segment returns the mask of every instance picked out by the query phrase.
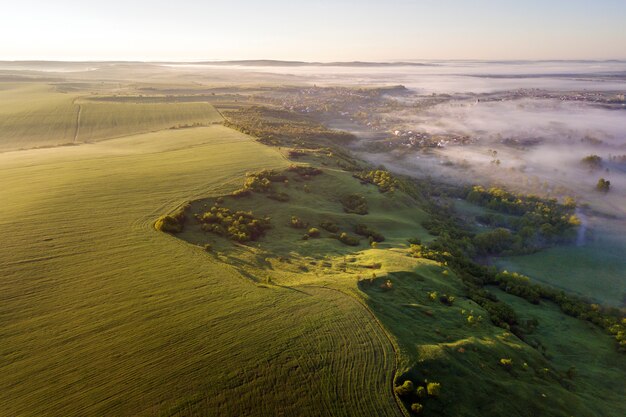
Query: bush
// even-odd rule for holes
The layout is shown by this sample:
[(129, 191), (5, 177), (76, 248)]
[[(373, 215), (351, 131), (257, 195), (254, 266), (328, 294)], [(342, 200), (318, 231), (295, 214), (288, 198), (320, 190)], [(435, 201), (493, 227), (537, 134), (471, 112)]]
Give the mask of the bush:
[(421, 414), (423, 410), (423, 406), (419, 403), (413, 403), (411, 406), (411, 412), (417, 415)]
[(382, 234), (372, 229), (369, 229), (367, 225), (361, 224), (355, 225), (355, 233), (362, 236), (369, 238), (371, 242), (382, 242), (386, 239)]
[(343, 232), (338, 236), (338, 240), (343, 243), (349, 246), (358, 246), (360, 242), (358, 238), (351, 236), (350, 237), (347, 233)]
[(414, 383), (410, 380), (406, 380), (402, 385), (398, 386), (395, 387), (395, 392), (401, 397), (405, 397), (410, 395), (413, 394), (414, 390)]
[(171, 213), (170, 214), (159, 217), (155, 223), (155, 229), (163, 232), (170, 233), (178, 233), (182, 232), (185, 223), (187, 219), (186, 211), (190, 208), (190, 204), (186, 203)]
[(335, 223), (331, 221), (322, 221), (324, 222), (320, 223), (320, 227), (329, 232), (333, 233), (337, 233), (339, 230), (339, 226)]
[(241, 189), (234, 191), (231, 195), (232, 197), (237, 198), (241, 198), (246, 197), (251, 195), (251, 191), (248, 189)]
[(307, 227), (307, 224), (301, 220), (301, 219), (296, 216), (292, 216), (291, 218), (290, 225), (291, 227), (299, 229), (302, 229)]
[(290, 199), (289, 195), (283, 192), (273, 192), (268, 195), (267, 194), (267, 198), (277, 201), (282, 202), (286, 202)]
[(441, 384), (436, 382), (429, 382), (427, 385), (427, 391), (428, 395), (434, 397), (438, 397), (440, 394), (441, 388)]
[(448, 306), (452, 306), (453, 302), (454, 302), (455, 298), (454, 296), (450, 296), (446, 294), (442, 294), (439, 298), (440, 302)]
[(392, 281), (388, 279), (383, 283), (380, 286), (381, 289), (385, 291), (387, 291), (393, 289), (393, 285)]
[(173, 217), (169, 215), (165, 215), (160, 217), (159, 217), (155, 223), (155, 228), (160, 231), (168, 233), (180, 233), (183, 229), (183, 225)]
[(418, 398), (426, 398), (427, 395), (426, 390), (423, 386), (418, 386), (417, 391), (416, 389), (416, 394)]
[(314, 227), (313, 227), (309, 229), (307, 233), (309, 237), (319, 237), (321, 233), (320, 234), (320, 230)]
[(366, 199), (362, 195), (356, 194), (349, 194), (341, 200), (343, 208), (346, 213), (352, 213), (362, 215), (368, 214), (368, 205)]
[(610, 185), (611, 185), (610, 181), (603, 179), (605, 178), (600, 178), (597, 183), (596, 188), (599, 191), (604, 192), (608, 192), (610, 189)]
[(502, 358), (501, 360), (500, 358), (499, 365), (502, 367), (507, 370), (511, 370), (513, 366), (513, 362), (512, 359), (508, 358)]

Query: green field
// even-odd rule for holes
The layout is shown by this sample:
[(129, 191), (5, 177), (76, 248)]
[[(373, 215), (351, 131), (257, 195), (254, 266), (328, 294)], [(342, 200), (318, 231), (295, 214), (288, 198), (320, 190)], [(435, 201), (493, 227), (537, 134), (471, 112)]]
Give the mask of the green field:
[(297, 290), (259, 287), (224, 264), (216, 263), (198, 248), (152, 229), (152, 222), (161, 213), (189, 198), (227, 193), (236, 188), (246, 170), (285, 166), (286, 162), (277, 151), (258, 144), (246, 136), (220, 126), (153, 133), (108, 141), (93, 145), (36, 150), (0, 155), (0, 170), (2, 179), (0, 217), (5, 236), (0, 262), (0, 336), (1, 342), (0, 397), (4, 415), (267, 415), (282, 409), (283, 415), (316, 415), (322, 407), (334, 415), (397, 415), (390, 387), (394, 358), (390, 342), (361, 305), (343, 294), (322, 289)]
[(539, 281), (574, 293), (600, 303), (618, 306), (624, 306), (626, 302), (626, 258), (624, 254), (626, 249), (620, 240), (613, 237), (607, 232), (596, 239), (588, 242), (583, 246), (561, 246), (550, 248), (531, 255), (508, 257), (496, 260), (496, 264), (502, 268), (523, 273)]
[(0, 83), (0, 151), (71, 144), (82, 142), (88, 142), (177, 127), (185, 127), (195, 125), (206, 125), (223, 121), (218, 112), (209, 103), (167, 103), (149, 104), (127, 103), (105, 103), (90, 101), (82, 98), (86, 93), (64, 93), (49, 85), (41, 84)]

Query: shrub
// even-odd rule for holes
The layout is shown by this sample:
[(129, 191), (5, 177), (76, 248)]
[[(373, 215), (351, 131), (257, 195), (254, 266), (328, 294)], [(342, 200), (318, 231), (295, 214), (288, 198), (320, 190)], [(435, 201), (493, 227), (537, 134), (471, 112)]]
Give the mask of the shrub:
[(386, 239), (383, 235), (376, 231), (363, 224), (357, 224), (355, 227), (355, 233), (359, 235), (364, 236), (370, 239), (370, 242), (382, 242)]
[(309, 237), (319, 237), (321, 233), (320, 234), (320, 230), (314, 227), (313, 227), (309, 229), (307, 233)]
[(454, 302), (455, 298), (454, 296), (450, 296), (446, 294), (442, 294), (439, 298), (440, 302), (448, 306), (452, 306), (453, 302)]
[(246, 197), (251, 195), (251, 191), (248, 189), (241, 189), (234, 191), (231, 195), (232, 197), (237, 198), (241, 198)]
[(433, 291), (428, 293), (428, 297), (430, 301), (435, 301), (437, 299), (438, 293), (435, 291)]
[(512, 359), (508, 358), (503, 358), (499, 360), (499, 365), (503, 367), (503, 368), (507, 370), (511, 370), (513, 365), (513, 363)]
[(205, 251), (210, 252), (214, 249), (213, 248), (212, 244), (208, 243), (206, 243), (203, 247)]
[(418, 386), (416, 392), (417, 397), (420, 398), (424, 398), (427, 396), (426, 389), (426, 388), (422, 386)]
[(405, 397), (411, 395), (414, 391), (414, 383), (410, 380), (406, 380), (403, 384), (395, 387), (395, 392), (401, 397)]
[(160, 217), (159, 217), (155, 223), (155, 228), (160, 231), (168, 233), (180, 233), (183, 229), (183, 225), (173, 217), (169, 215), (165, 215)]
[(349, 246), (358, 246), (360, 242), (358, 238), (351, 236), (350, 237), (347, 233), (343, 232), (338, 236), (338, 240), (343, 243)]
[(339, 226), (335, 223), (331, 221), (322, 221), (324, 222), (320, 223), (320, 227), (332, 233), (337, 233), (339, 230)]
[(307, 224), (301, 220), (301, 219), (296, 216), (292, 216), (291, 218), (290, 225), (291, 227), (299, 229), (302, 229), (307, 227)]
[(385, 291), (393, 289), (393, 284), (391, 280), (386, 280), (385, 282), (380, 285), (380, 288)]
[(267, 195), (267, 198), (277, 201), (282, 202), (286, 202), (290, 199), (289, 195), (283, 192), (274, 192)]
[(418, 238), (410, 238), (407, 240), (409, 244), (414, 245), (421, 245), (421, 240)]
[(341, 200), (343, 208), (346, 213), (352, 213), (362, 215), (368, 214), (368, 205), (366, 199), (362, 195), (356, 194), (349, 194)]
[(185, 223), (187, 219), (186, 212), (190, 207), (190, 203), (186, 203), (167, 215), (164, 215), (158, 218), (154, 225), (157, 230), (168, 233), (178, 233), (182, 232)]
[(605, 180), (604, 178), (600, 178), (597, 183), (596, 188), (597, 190), (603, 192), (607, 192), (610, 190), (610, 186), (611, 184), (609, 180)]
[(417, 415), (421, 414), (423, 410), (423, 406), (419, 403), (413, 403), (411, 406), (411, 412)]
[(436, 382), (429, 382), (427, 385), (427, 391), (428, 395), (434, 397), (438, 397), (440, 394), (441, 388), (441, 384)]
[(297, 159), (301, 157), (306, 155), (306, 153), (300, 150), (290, 150), (288, 153), (289, 157), (295, 159)]

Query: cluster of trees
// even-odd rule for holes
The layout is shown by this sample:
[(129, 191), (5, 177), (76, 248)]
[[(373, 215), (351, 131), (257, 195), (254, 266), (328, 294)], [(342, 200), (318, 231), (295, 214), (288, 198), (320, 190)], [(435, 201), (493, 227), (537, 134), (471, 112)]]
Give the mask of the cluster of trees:
[(408, 404), (410, 404), (410, 410), (415, 414), (419, 415), (423, 410), (422, 402), (430, 398), (438, 398), (441, 394), (441, 384), (437, 382), (430, 382), (426, 381), (422, 384), (416, 385), (412, 380), (407, 379), (400, 385), (395, 386), (394, 390), (399, 397)]
[(190, 207), (190, 203), (185, 203), (177, 209), (169, 214), (159, 217), (155, 223), (155, 228), (160, 231), (168, 233), (179, 233), (183, 231), (184, 225), (187, 219), (187, 211)]
[(543, 300), (553, 302), (566, 314), (595, 324), (614, 336), (620, 351), (626, 352), (626, 318), (623, 311), (609, 307), (604, 308), (578, 297), (553, 288), (531, 282), (529, 278), (519, 274), (504, 271), (500, 272), (494, 267), (482, 265), (473, 260), (472, 256), (476, 254), (472, 233), (463, 228), (450, 210), (439, 206), (431, 205), (429, 210), (432, 220), (424, 225), (432, 225), (436, 228), (430, 232), (439, 236), (428, 245), (411, 245), (410, 255), (430, 259), (447, 264), (465, 284), (469, 297), (488, 312), (490, 320), (496, 325), (509, 330), (522, 339), (536, 327), (537, 323), (528, 323), (520, 321), (515, 311), (484, 287), (491, 285), (496, 285), (506, 292), (523, 298), (535, 304)]
[(235, 111), (225, 112), (226, 120), (225, 125), (258, 138), (263, 143), (275, 146), (304, 147), (310, 144), (333, 143), (344, 143), (354, 139), (354, 135), (347, 132), (330, 129), (303, 115), (293, 112), (260, 106), (253, 106)]
[(261, 218), (254, 216), (252, 212), (236, 211), (232, 211), (226, 207), (213, 206), (211, 209), (201, 215), (197, 216), (198, 221), (202, 224), (203, 231), (214, 233), (221, 236), (227, 237), (238, 242), (243, 243), (256, 240), (263, 236), (267, 230), (271, 229), (270, 218), (268, 217)]
[(583, 158), (582, 157), (581, 163), (585, 166), (591, 170), (594, 170), (601, 169), (603, 165), (603, 162), (601, 157), (597, 155), (593, 154), (594, 155), (589, 155)]
[(380, 192), (384, 193), (387, 192), (392, 192), (400, 188), (401, 184), (400, 181), (389, 172), (385, 170), (377, 169), (378, 170), (363, 171), (352, 175), (358, 179), (365, 184), (372, 184), (377, 186)]
[(287, 170), (295, 173), (304, 179), (310, 179), (311, 177), (319, 175), (323, 173), (321, 169), (314, 167), (310, 166), (298, 165), (291, 165)]
[(240, 198), (249, 196), (254, 192), (267, 194), (268, 198), (281, 202), (289, 201), (290, 197), (287, 193), (275, 189), (274, 184), (281, 183), (287, 186), (288, 184), (288, 177), (284, 173), (274, 170), (263, 170), (255, 173), (247, 173), (244, 181), (244, 185), (241, 189), (234, 191), (231, 195), (236, 198)]
[(357, 194), (349, 194), (342, 198), (341, 200), (343, 208), (346, 213), (353, 213), (357, 214), (362, 215), (368, 214), (368, 204), (364, 196)]
[(479, 254), (488, 255), (530, 253), (558, 242), (573, 238), (574, 234), (574, 229), (580, 225), (580, 221), (574, 213), (576, 207), (572, 200), (562, 205), (555, 199), (544, 199), (536, 196), (516, 194), (494, 187), (487, 189), (481, 186), (474, 186), (467, 194), (466, 199), (472, 203), (513, 216), (506, 217), (501, 215), (488, 214), (476, 217), (478, 221), (498, 228), (481, 235), (476, 236), (474, 243)]

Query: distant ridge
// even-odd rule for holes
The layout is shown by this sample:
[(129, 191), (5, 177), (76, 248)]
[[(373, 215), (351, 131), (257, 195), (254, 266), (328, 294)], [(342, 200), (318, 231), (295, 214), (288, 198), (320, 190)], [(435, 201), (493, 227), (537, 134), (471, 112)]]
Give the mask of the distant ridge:
[(427, 63), (405, 62), (378, 62), (356, 61), (318, 62), (294, 61), (268, 60), (231, 60), (229, 61), (212, 61), (194, 62), (188, 64), (211, 65), (222, 65), (226, 66), (230, 65), (251, 66), (288, 66), (292, 67), (307, 66), (328, 66), (351, 67), (378, 67), (401, 66), (438, 66), (435, 64)]

